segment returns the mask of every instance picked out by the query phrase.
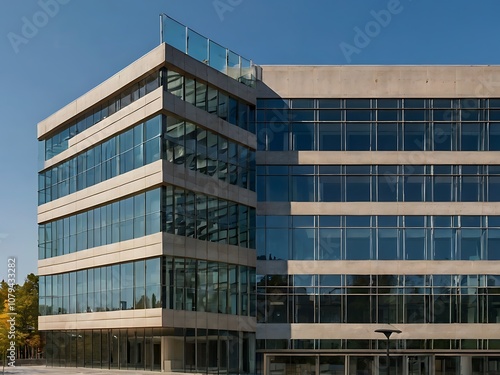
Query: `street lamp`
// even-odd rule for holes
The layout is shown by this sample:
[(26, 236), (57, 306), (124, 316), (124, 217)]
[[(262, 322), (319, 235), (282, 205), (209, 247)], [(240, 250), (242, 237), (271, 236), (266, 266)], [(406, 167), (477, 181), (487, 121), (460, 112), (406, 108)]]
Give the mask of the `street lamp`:
[(387, 365), (387, 375), (390, 375), (390, 355), (389, 340), (392, 333), (400, 334), (403, 331), (396, 329), (392, 329), (388, 328), (386, 329), (378, 329), (374, 331), (377, 333), (381, 333), (385, 335), (387, 339), (387, 352), (386, 357), (387, 357), (386, 361)]

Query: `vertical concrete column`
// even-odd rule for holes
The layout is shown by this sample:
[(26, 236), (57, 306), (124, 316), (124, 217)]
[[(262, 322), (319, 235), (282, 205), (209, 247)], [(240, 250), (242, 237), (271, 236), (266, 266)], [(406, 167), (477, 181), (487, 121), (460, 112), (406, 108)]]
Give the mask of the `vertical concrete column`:
[(472, 357), (462, 356), (460, 358), (460, 374), (463, 375), (468, 375), (472, 374)]

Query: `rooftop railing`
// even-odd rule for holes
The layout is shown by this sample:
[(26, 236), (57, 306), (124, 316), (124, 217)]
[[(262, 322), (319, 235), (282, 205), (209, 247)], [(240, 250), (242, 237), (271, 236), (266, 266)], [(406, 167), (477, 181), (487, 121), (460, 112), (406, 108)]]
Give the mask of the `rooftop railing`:
[(161, 32), (161, 43), (166, 43), (199, 61), (217, 70), (242, 83), (251, 87), (255, 87), (257, 72), (257, 68), (252, 61), (241, 56), (194, 31), (165, 14), (160, 14)]

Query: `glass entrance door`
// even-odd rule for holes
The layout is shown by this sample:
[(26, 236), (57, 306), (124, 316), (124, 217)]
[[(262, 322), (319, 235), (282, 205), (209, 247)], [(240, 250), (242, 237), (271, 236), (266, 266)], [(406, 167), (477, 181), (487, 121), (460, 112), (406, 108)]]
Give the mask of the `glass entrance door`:
[(426, 375), (431, 373), (430, 365), (431, 361), (430, 357), (426, 356), (407, 356), (407, 375)]

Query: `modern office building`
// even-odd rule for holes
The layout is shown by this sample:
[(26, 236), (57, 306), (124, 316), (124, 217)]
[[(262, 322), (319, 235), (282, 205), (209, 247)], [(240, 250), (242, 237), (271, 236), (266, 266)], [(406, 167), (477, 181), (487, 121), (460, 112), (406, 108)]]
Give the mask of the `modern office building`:
[(39, 174), (39, 221), (40, 329), (45, 332), (47, 365), (54, 366), (142, 369), (178, 373), (387, 375), (387, 339), (375, 329), (398, 329), (389, 341), (391, 374), (500, 374), (500, 88), (495, 83), (500, 75), (500, 66), (257, 66), (163, 15), (163, 44), (39, 124), (38, 135), (45, 160)]
[[(212, 67), (224, 62), (227, 50), (211, 42), (211, 66), (198, 61), (170, 45), (162, 44), (103, 83), (38, 124), (38, 135), (45, 159), (39, 175), (39, 223), (40, 329), (46, 333), (47, 365), (196, 372), (255, 373), (255, 212), (256, 204), (255, 181), (255, 83), (250, 62), (231, 52), (231, 67), (218, 70)], [(165, 26), (171, 33), (175, 27), (187, 30), (169, 18), (164, 18)], [(207, 40), (189, 30), (193, 43), (203, 40), (207, 52)]]

